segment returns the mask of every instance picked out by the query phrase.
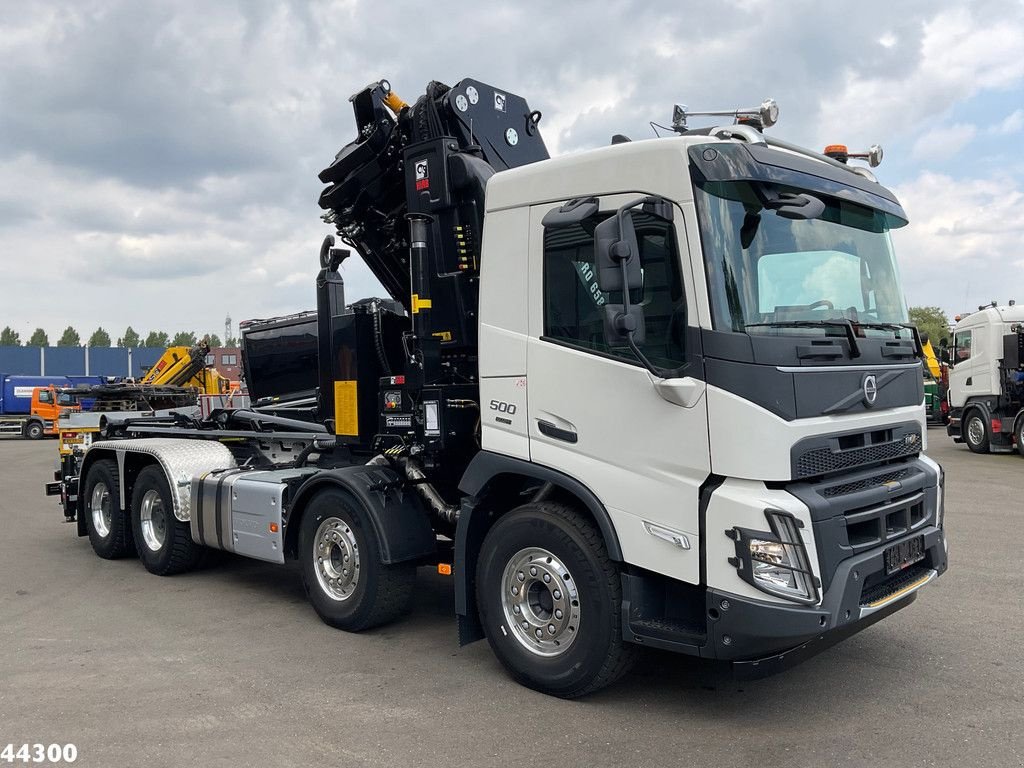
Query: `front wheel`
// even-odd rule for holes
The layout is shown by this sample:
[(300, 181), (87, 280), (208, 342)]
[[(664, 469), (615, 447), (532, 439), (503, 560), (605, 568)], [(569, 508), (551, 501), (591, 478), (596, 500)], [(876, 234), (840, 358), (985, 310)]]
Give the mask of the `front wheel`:
[(352, 497), (338, 489), (331, 488), (320, 491), (309, 503), (302, 517), (299, 532), (299, 551), (304, 585), (309, 599), (320, 618), (329, 625), (349, 631), (360, 631), (395, 620), (411, 608), (416, 567), (411, 563), (385, 564), (381, 559), (379, 541), (371, 523)]
[(133, 534), (138, 554), (144, 566), (152, 573), (163, 576), (176, 574), (193, 569), (197, 564), (203, 549), (192, 540), (189, 524), (178, 520), (175, 516), (170, 487), (162, 469), (154, 464), (143, 469), (137, 477), (132, 495), (132, 514)]
[(570, 506), (549, 502), (524, 504), (500, 519), (488, 533), (482, 545), (477, 570), (477, 602), (485, 633), (496, 656), (519, 683), (542, 692), (568, 699), (589, 694), (615, 681), (631, 667), (639, 649), (623, 641), (621, 622), (621, 586), (619, 570), (607, 555), (600, 533), (590, 521)]
[(34, 440), (42, 439), (44, 433), (44, 429), (41, 423), (33, 421), (26, 425), (24, 434), (27, 439)]
[(989, 438), (988, 425), (980, 410), (972, 409), (966, 417), (963, 428), (964, 439), (970, 451), (980, 454), (988, 453), (989, 447)]
[(1020, 455), (1024, 457), (1024, 415), (1018, 416), (1015, 432), (1015, 436), (1017, 448)]

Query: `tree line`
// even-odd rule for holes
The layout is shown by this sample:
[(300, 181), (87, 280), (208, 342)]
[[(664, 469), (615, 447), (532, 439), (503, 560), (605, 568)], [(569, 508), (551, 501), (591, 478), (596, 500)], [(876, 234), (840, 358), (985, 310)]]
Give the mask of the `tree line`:
[[(195, 332), (189, 331), (178, 332), (172, 336), (163, 331), (151, 331), (144, 337), (129, 325), (113, 346), (122, 347), (136, 347), (165, 348), (171, 346), (183, 346), (190, 347), (196, 345), (200, 339)], [(7, 325), (0, 332), (0, 346), (51, 347), (48, 335), (44, 329), (38, 327), (23, 344), (19, 333)], [(54, 346), (61, 347), (83, 347), (81, 335), (71, 326), (67, 326)], [(98, 327), (89, 337), (85, 347), (112, 347), (110, 334), (103, 327)], [(207, 334), (210, 347), (237, 347), (237, 340), (229, 337), (224, 345), (217, 334)]]

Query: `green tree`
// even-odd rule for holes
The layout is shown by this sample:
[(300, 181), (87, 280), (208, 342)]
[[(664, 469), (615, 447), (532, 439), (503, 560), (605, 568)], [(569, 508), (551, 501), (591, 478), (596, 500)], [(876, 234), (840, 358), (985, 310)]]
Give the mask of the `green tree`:
[(141, 344), (145, 347), (166, 347), (170, 346), (170, 337), (163, 331), (152, 331), (145, 335), (145, 341)]
[(169, 335), (165, 332), (150, 331), (147, 335), (143, 346), (150, 348), (165, 348), (169, 346)]
[(183, 346), (190, 347), (196, 345), (196, 334), (190, 331), (188, 332), (183, 331), (175, 334), (169, 346)]
[(941, 308), (932, 306), (924, 307), (910, 307), (909, 312), (910, 322), (917, 326), (920, 333), (928, 338), (937, 351), (940, 340), (949, 337), (949, 321), (947, 315)]
[(69, 325), (63, 332), (57, 343), (57, 347), (74, 347), (81, 346), (81, 338), (77, 331)]
[(111, 336), (102, 327), (98, 327), (89, 338), (88, 347), (110, 347), (111, 341)]
[(26, 346), (43, 347), (49, 346), (49, 341), (46, 332), (41, 328), (37, 328), (33, 333), (26, 345)]
[(207, 338), (208, 339), (208, 343), (211, 348), (214, 348), (223, 346), (220, 337), (216, 334), (209, 334)]
[(122, 337), (118, 339), (117, 344), (118, 347), (140, 347), (141, 341), (139, 334), (130, 326), (128, 326), (125, 331)]
[(7, 325), (0, 333), (0, 346), (20, 346), (21, 343), (19, 334)]
[(230, 337), (225, 340), (224, 346), (229, 348), (238, 347), (238, 341), (235, 337)]

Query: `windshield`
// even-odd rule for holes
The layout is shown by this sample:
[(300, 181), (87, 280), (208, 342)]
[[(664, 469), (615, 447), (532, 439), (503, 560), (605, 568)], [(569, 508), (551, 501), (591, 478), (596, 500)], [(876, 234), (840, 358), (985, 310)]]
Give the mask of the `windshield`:
[[(849, 320), (864, 324), (893, 325), (907, 323), (907, 315), (888, 229), (904, 223), (879, 211), (832, 197), (777, 185), (765, 186), (758, 182), (699, 182), (695, 182), (695, 198), (704, 253), (714, 329), (742, 332), (781, 332), (770, 326), (825, 321)], [(814, 219), (789, 219), (764, 205), (776, 196), (804, 192), (819, 198), (825, 210)]]

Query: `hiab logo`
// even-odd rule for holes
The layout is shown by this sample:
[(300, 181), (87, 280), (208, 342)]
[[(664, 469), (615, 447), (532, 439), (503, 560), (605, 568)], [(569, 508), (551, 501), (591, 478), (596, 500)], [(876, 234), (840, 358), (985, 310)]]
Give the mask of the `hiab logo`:
[(415, 162), (415, 189), (418, 191), (429, 189), (429, 169), (427, 160), (420, 160)]

